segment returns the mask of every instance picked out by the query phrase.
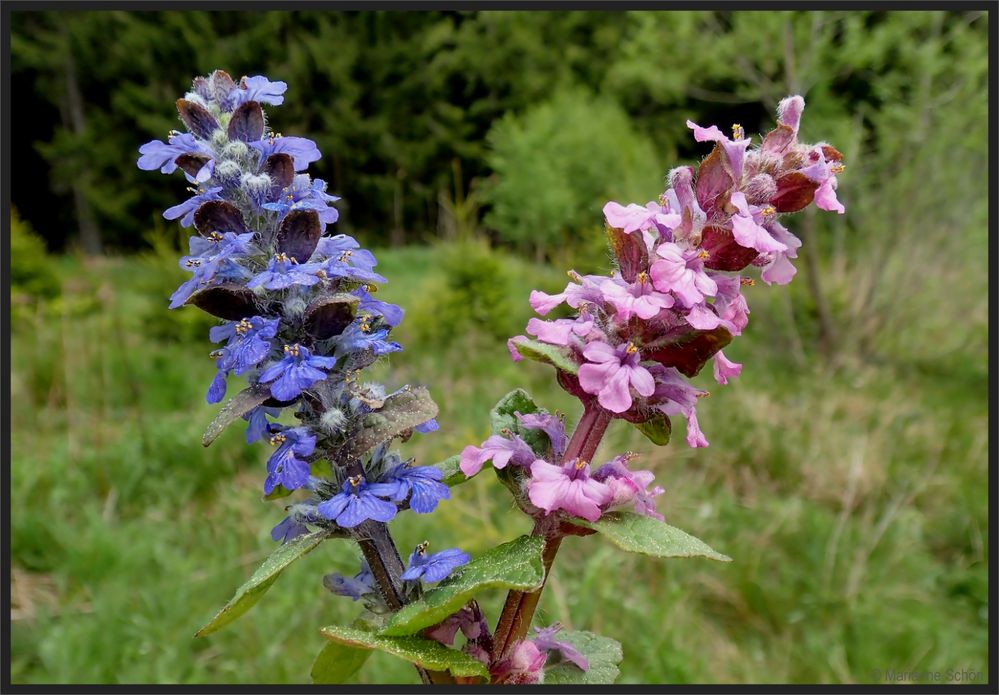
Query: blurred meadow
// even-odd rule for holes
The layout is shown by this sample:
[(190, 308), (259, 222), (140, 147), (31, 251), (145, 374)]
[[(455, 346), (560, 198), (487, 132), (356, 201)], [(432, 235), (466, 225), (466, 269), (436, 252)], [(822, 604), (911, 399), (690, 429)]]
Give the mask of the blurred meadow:
[[(168, 312), (165, 299), (186, 276), (176, 265), (187, 232), (159, 215), (183, 195), (183, 180), (136, 170), (137, 147), (176, 125), (173, 103), (194, 76), (219, 68), (288, 81), (285, 105), (268, 110), (276, 130), (315, 138), (325, 156), (310, 169), (342, 197), (339, 229), (373, 249), (388, 283), (378, 293), (408, 312), (394, 336), (406, 347), (376, 368), (388, 386), (424, 382), (440, 406), (440, 431), (400, 445), (423, 464), (438, 461), (486, 438), (492, 403), (518, 385), (574, 421), (579, 409), (543, 365), (511, 362), (505, 343), (530, 318), (529, 289), (561, 290), (567, 267), (586, 274), (607, 268), (600, 209), (607, 199), (644, 203), (661, 193), (666, 169), (704, 157), (683, 121), (765, 132), (780, 97), (804, 94), (803, 140), (827, 140), (846, 155), (838, 193), (848, 212), (793, 215), (786, 224), (804, 240), (792, 285), (746, 287), (751, 323), (725, 354), (745, 366), (738, 380), (719, 388), (706, 370), (694, 383), (712, 391), (697, 413), (711, 447), (687, 449), (679, 421), (671, 445), (656, 449), (633, 428), (615, 425), (601, 451), (633, 449), (666, 489), (658, 505), (667, 520), (734, 558), (733, 563), (654, 559), (623, 553), (595, 538), (566, 540), (540, 607), (541, 619), (612, 636), (624, 644), (621, 683), (872, 683), (874, 671), (966, 669), (988, 676), (987, 17), (984, 12), (541, 12), (375, 13), (23, 12), (12, 13), (12, 71), (15, 177), (11, 212), (11, 676), (14, 683), (305, 683), (323, 640), (318, 627), (352, 619), (359, 606), (322, 588), (323, 573), (354, 571), (358, 554), (345, 543), (327, 543), (287, 571), (255, 609), (216, 635), (192, 638), (273, 547), (268, 531), (282, 518), (282, 502), (259, 499), (266, 455), (234, 428), (205, 450), (199, 436), (218, 408), (203, 401), (214, 370), (207, 333), (213, 319), (191, 308)], [(403, 548), (427, 538), (474, 553), (530, 530), (501, 486), (484, 474), (463, 486), (430, 518), (404, 514), (391, 524)], [(377, 653), (354, 681), (417, 683), (409, 664)], [(504, 598), (498, 592), (482, 601), (493, 616)]]

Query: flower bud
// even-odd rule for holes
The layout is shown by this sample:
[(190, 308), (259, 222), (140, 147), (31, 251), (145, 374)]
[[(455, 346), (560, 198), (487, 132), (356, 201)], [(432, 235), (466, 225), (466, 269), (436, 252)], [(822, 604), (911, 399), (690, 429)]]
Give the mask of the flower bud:
[(773, 177), (765, 173), (761, 173), (752, 177), (747, 184), (744, 190), (745, 195), (748, 203), (754, 205), (764, 205), (777, 193), (777, 186)]
[(214, 176), (218, 181), (224, 185), (234, 185), (240, 181), (242, 170), (238, 163), (231, 161), (221, 161), (216, 163), (214, 170)]
[(322, 415), (319, 422), (321, 428), (332, 436), (342, 432), (346, 425), (348, 420), (346, 415), (341, 409), (335, 408), (328, 408)]
[(272, 183), (270, 177), (265, 174), (256, 174), (246, 173), (242, 175), (240, 183), (243, 190), (258, 208), (262, 206), (267, 200), (270, 194)]
[(225, 128), (225, 124), (223, 123), (220, 128), (216, 130), (212, 133), (210, 143), (215, 151), (222, 151), (225, 146), (230, 142)]
[(301, 297), (295, 296), (286, 300), (284, 304), (284, 316), (290, 320), (295, 320), (301, 317), (304, 313), (307, 307), (307, 302)]
[(248, 154), (248, 147), (243, 141), (235, 140), (224, 145), (221, 151), (221, 158), (228, 160), (241, 160)]

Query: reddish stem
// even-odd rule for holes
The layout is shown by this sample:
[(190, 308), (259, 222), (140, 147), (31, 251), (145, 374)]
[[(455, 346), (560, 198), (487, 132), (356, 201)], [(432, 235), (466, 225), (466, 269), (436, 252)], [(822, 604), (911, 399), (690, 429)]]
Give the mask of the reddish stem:
[[(532, 535), (544, 537), (545, 542), (543, 552), (544, 577), (542, 586), (534, 592), (509, 591), (493, 637), (492, 661), (497, 661), (506, 655), (513, 644), (525, 637), (549, 575), (555, 557), (564, 536), (555, 517), (545, 516), (536, 519)], [(578, 459), (590, 462), (611, 420), (607, 412), (594, 403), (584, 403), (584, 411), (568, 444), (562, 460), (562, 464)]]

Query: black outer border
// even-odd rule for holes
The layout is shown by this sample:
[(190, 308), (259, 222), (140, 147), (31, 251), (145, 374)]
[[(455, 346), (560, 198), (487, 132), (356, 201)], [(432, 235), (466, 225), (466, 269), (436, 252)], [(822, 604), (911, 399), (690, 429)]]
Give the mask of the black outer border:
[[(272, 0), (136, 1), (11, 0), (0, 5), (2, 100), (0, 153), (8, 153), (11, 140), (10, 19), (11, 11), (180, 10), (208, 11), (319, 10), (347, 11), (504, 10), (600, 10), (604, 11), (710, 9), (743, 10), (982, 10), (988, 12), (989, 60), (989, 306), (993, 313), (997, 308), (996, 255), (999, 250), (997, 216), (997, 112), (997, 48), (999, 44), (995, 16), (999, 3), (986, 1), (886, 0), (880, 2), (813, 0), (809, 2), (772, 0), (651, 2), (643, 0), (540, 0), (534, 3), (526, 0), (437, 0), (329, 1), (325, 0), (276, 2)], [(590, 686), (518, 686), (517, 692), (606, 692), (639, 693), (672, 692), (715, 693), (721, 692), (772, 693), (888, 692), (903, 689), (908, 693), (997, 693), (997, 649), (996, 580), (999, 513), (992, 494), (998, 481), (995, 444), (989, 447), (989, 680), (987, 684), (957, 685), (786, 684), (678, 685), (667, 684)], [(336, 685), (33, 685), (11, 684), (10, 648), (3, 653), (0, 665), (0, 693), (290, 693), (301, 692), (332, 693), (364, 691), (381, 693), (430, 692), (489, 692), (495, 688), (482, 686)], [(0, 477), (6, 514), (3, 519), (2, 544), (5, 581), (3, 596), (3, 644), (10, 645), (11, 631), (10, 610), (10, 526), (11, 522), (10, 475), (11, 456), (10, 249), (11, 160), (8, 154), (2, 160), (2, 263), (0, 267), (4, 303), (0, 317), (2, 329), (2, 394), (2, 469)], [(995, 321), (989, 321), (989, 434), (996, 433), (996, 396), (999, 386), (995, 365), (998, 345)]]

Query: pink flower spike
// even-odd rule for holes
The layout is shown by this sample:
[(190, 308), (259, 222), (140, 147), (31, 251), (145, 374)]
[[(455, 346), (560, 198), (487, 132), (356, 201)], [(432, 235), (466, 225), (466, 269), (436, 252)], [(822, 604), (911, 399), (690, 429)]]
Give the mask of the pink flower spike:
[(713, 367), (714, 377), (719, 384), (726, 385), (729, 379), (737, 376), (741, 373), (742, 365), (729, 360), (724, 356), (723, 352), (719, 350), (713, 357)]
[(601, 516), (601, 506), (609, 503), (613, 497), (612, 491), (604, 484), (589, 477), (589, 466), (583, 461), (573, 461), (559, 467), (538, 459), (531, 464), (531, 479), (528, 485), (528, 496), (533, 504), (549, 513), (561, 509), (572, 515), (595, 522)]

